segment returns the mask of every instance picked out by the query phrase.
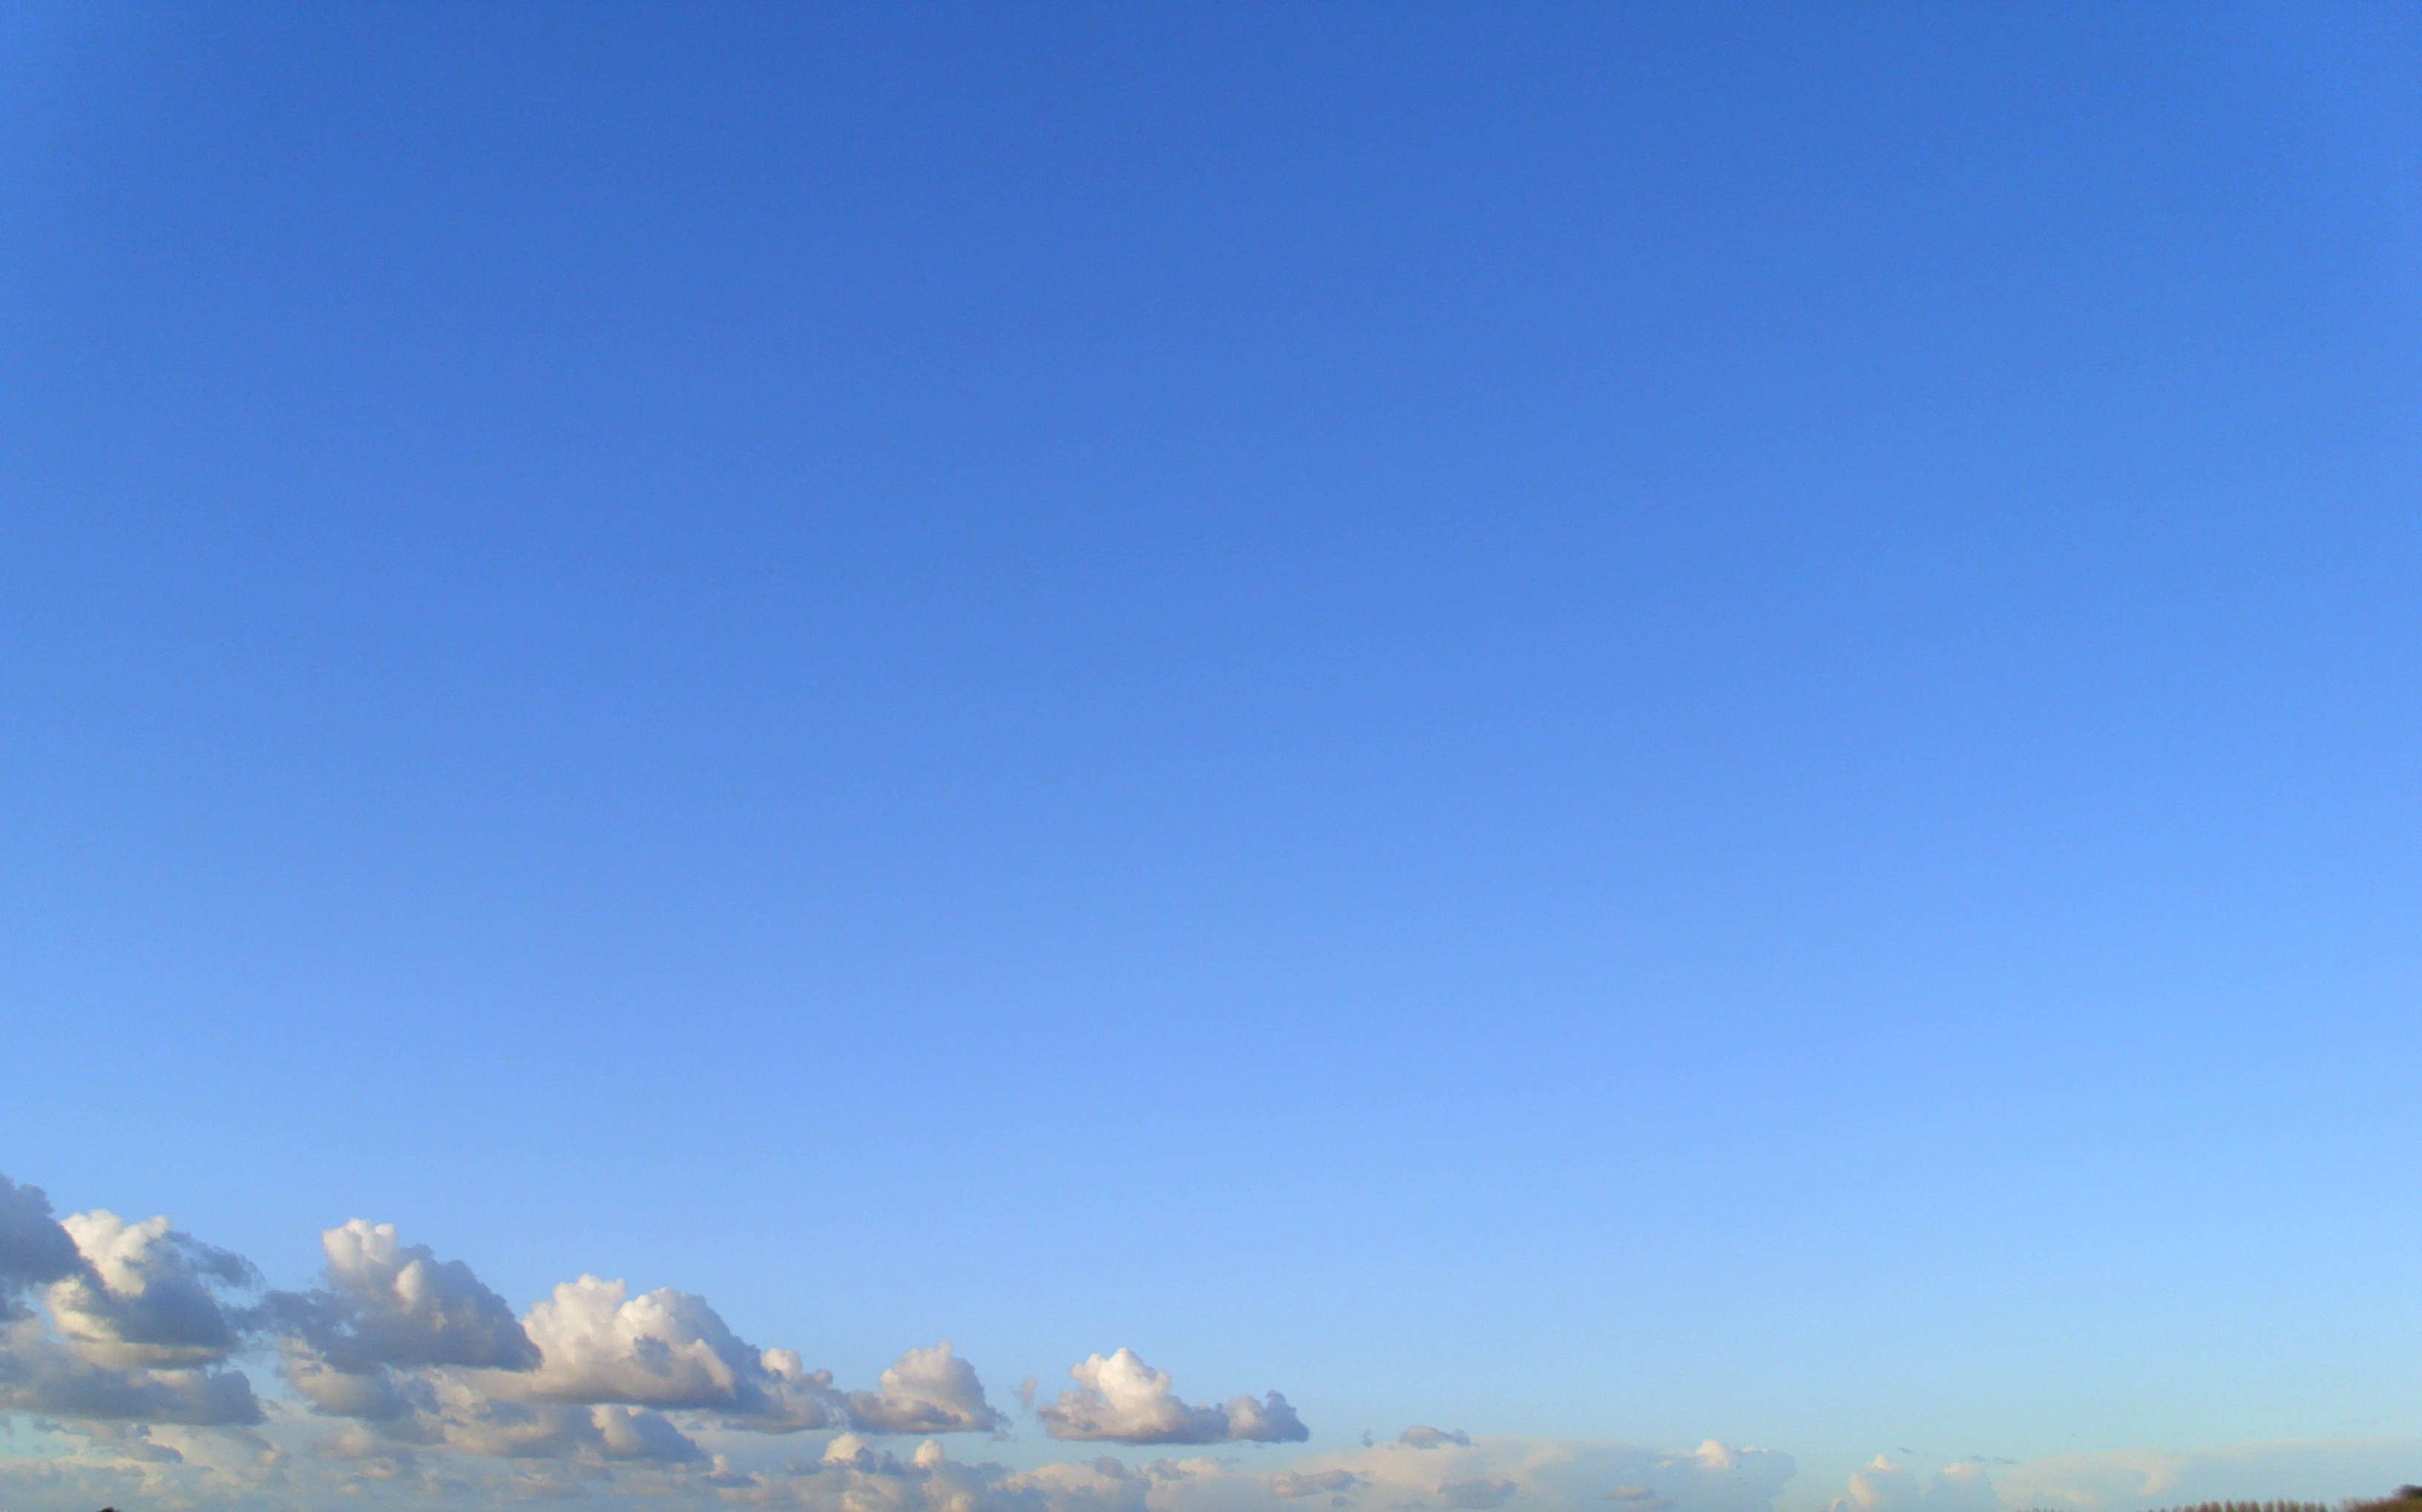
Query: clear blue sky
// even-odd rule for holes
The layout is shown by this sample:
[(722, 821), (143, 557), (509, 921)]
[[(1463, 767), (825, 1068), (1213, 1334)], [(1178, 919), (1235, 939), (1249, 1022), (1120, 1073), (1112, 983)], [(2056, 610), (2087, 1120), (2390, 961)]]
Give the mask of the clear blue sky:
[(391, 1221), (523, 1307), (580, 1270), (703, 1293), (736, 1330), (864, 1382), (904, 1347), (948, 1334), (993, 1393), (1128, 1344), (1194, 1396), (1282, 1387), (1324, 1446), (1421, 1420), (1488, 1433), (1786, 1448), (1816, 1498), (1879, 1449), (1944, 1457), (2422, 1433), (2422, 11), (2411, 7), (25, 7), (0, 24), (0, 1169), (70, 1210), (157, 1213), (300, 1285), (340, 1220)]

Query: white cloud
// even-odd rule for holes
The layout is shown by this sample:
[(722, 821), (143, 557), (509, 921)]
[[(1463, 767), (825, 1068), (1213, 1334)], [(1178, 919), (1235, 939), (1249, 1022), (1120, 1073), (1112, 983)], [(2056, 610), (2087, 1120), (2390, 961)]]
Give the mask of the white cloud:
[(1077, 1385), (1037, 1411), (1051, 1437), (1063, 1440), (1115, 1441), (1135, 1444), (1192, 1444), (1235, 1441), (1301, 1441), (1309, 1433), (1281, 1393), (1272, 1390), (1260, 1401), (1249, 1395), (1235, 1397), (1224, 1406), (1191, 1406), (1175, 1395), (1169, 1374), (1150, 1368), (1130, 1348), (1122, 1347), (1109, 1356), (1093, 1355), (1069, 1369)]
[(713, 1411), (726, 1425), (782, 1433), (840, 1425), (845, 1410), (827, 1371), (806, 1371), (797, 1353), (785, 1349), (758, 1349), (737, 1337), (702, 1298), (664, 1287), (631, 1298), (623, 1282), (586, 1275), (557, 1286), (523, 1318), (523, 1330), (542, 1353), (540, 1367), (527, 1373), (477, 1372), (481, 1388), (499, 1398)]
[(887, 1433), (929, 1433), (994, 1430), (1005, 1421), (988, 1402), (982, 1385), (970, 1364), (955, 1356), (947, 1338), (927, 1349), (909, 1348), (878, 1378), (878, 1391), (848, 1394), (848, 1416), (853, 1426), (865, 1431)]

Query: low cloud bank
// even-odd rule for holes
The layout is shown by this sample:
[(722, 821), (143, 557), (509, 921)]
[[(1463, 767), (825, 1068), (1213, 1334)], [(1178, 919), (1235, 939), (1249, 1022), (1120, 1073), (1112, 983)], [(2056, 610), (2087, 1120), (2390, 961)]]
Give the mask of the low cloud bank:
[(1767, 1512), (1792, 1468), (1788, 1457), (1745, 1450), (1716, 1470), (1699, 1456), (1565, 1441), (1481, 1438), (1429, 1453), (1393, 1442), (1308, 1457), (1273, 1474), (1239, 1454), (1126, 1460), (1111, 1455), (1023, 1468), (954, 1457), (936, 1437), (908, 1446), (853, 1430), (831, 1433), (818, 1453), (753, 1463), (743, 1442), (721, 1443), (699, 1456), (653, 1444), (629, 1409), (571, 1413), (583, 1453), (469, 1456), (446, 1448), (404, 1444), (354, 1428), (304, 1448), (283, 1447), (279, 1431), (136, 1427), (78, 1436), (71, 1453), (0, 1470), (0, 1500), (17, 1512), (86, 1512), (102, 1502), (320, 1505), (335, 1491), (369, 1504), (535, 1501), (598, 1505), (713, 1502), (814, 1512), (1274, 1512), (1279, 1505), (1351, 1512), (1454, 1512), (1471, 1507), (1598, 1512), (1625, 1475), (1654, 1474), (1680, 1512)]

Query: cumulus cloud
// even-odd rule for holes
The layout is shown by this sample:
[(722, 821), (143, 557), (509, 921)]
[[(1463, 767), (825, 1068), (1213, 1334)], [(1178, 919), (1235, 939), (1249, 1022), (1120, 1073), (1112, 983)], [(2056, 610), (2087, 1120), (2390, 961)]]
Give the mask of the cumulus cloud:
[(795, 1351), (760, 1348), (738, 1337), (704, 1299), (667, 1287), (633, 1296), (624, 1283), (586, 1276), (558, 1285), (522, 1319), (462, 1261), (440, 1261), (427, 1246), (402, 1244), (392, 1226), (355, 1220), (322, 1234), (327, 1284), (311, 1292), (270, 1294), (260, 1311), (276, 1335), (285, 1378), (320, 1413), (360, 1420), (387, 1442), (436, 1444), (468, 1454), (520, 1458), (547, 1456), (684, 1462), (700, 1457), (696, 1443), (662, 1413), (682, 1412), (710, 1425), (779, 1434), (844, 1425), (873, 1433), (940, 1433), (999, 1429), (1003, 1424), (972, 1367), (945, 1342), (903, 1353), (872, 1391), (839, 1393), (828, 1372), (808, 1370)]
[(1447, 1507), (1462, 1509), (1486, 1509), (1500, 1506), (1513, 1495), (1518, 1488), (1513, 1480), (1501, 1476), (1485, 1476), (1468, 1480), (1448, 1482), (1440, 1486), (1438, 1495), (1440, 1503)]
[[(217, 1368), (244, 1343), (238, 1316), (219, 1294), (253, 1282), (252, 1268), (240, 1258), (173, 1230), (165, 1217), (132, 1223), (102, 1210), (54, 1220), (46, 1193), (0, 1175), (0, 1411), (31, 1413), (88, 1425), (101, 1433), (116, 1423), (229, 1426), (260, 1422), (261, 1408), (242, 1372)], [(39, 1315), (23, 1304), (24, 1294), (39, 1286), (42, 1307)]]
[(853, 1426), (864, 1431), (887, 1433), (928, 1433), (992, 1430), (1002, 1426), (1003, 1418), (988, 1402), (973, 1367), (954, 1355), (947, 1338), (930, 1348), (907, 1350), (878, 1378), (878, 1391), (848, 1394), (848, 1416)]
[(1191, 1406), (1175, 1395), (1169, 1374), (1150, 1368), (1129, 1348), (1122, 1347), (1110, 1356), (1093, 1355), (1069, 1369), (1077, 1385), (1037, 1411), (1052, 1438), (1075, 1441), (1107, 1441), (1136, 1444), (1190, 1444), (1235, 1441), (1300, 1441), (1310, 1435), (1282, 1394), (1273, 1390), (1260, 1400), (1243, 1394), (1221, 1406)]
[(92, 1362), (118, 1367), (191, 1366), (223, 1362), (240, 1347), (240, 1331), (218, 1292), (254, 1282), (252, 1268), (240, 1257), (175, 1231), (164, 1216), (131, 1223), (105, 1210), (71, 1215), (61, 1222), (84, 1263), (51, 1284), (44, 1301), (55, 1326)]
[(701, 1297), (664, 1287), (632, 1298), (623, 1282), (587, 1275), (558, 1285), (523, 1319), (523, 1329), (541, 1354), (539, 1368), (523, 1374), (482, 1372), (481, 1385), (495, 1396), (514, 1399), (714, 1411), (727, 1424), (763, 1431), (784, 1432), (840, 1425), (847, 1410), (827, 1371), (807, 1371), (796, 1352), (782, 1348), (759, 1349), (738, 1338)]
[(334, 1372), (362, 1375), (385, 1366), (448, 1365), (514, 1371), (535, 1369), (541, 1355), (503, 1298), (480, 1283), (465, 1262), (438, 1260), (428, 1245), (401, 1245), (395, 1227), (356, 1219), (321, 1234), (327, 1285), (307, 1293), (271, 1293), (263, 1311), (291, 1340)]

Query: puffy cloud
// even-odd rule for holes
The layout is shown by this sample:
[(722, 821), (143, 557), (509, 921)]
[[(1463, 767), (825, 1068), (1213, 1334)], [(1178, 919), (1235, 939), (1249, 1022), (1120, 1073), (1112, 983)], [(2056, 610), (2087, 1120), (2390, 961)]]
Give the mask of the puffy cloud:
[(709, 1410), (732, 1425), (765, 1431), (793, 1431), (838, 1425), (847, 1410), (827, 1372), (805, 1370), (797, 1353), (785, 1349), (758, 1349), (736, 1337), (703, 1298), (664, 1287), (631, 1298), (623, 1283), (587, 1275), (558, 1285), (523, 1319), (523, 1329), (543, 1356), (538, 1369), (522, 1374), (480, 1372), (481, 1386), (496, 1396), (512, 1399)]
[(1464, 1509), (1486, 1509), (1499, 1507), (1518, 1490), (1516, 1482), (1502, 1476), (1486, 1476), (1443, 1484), (1439, 1490), (1439, 1501), (1447, 1507)]
[(220, 1289), (245, 1285), (255, 1280), (250, 1265), (233, 1253), (206, 1245), (172, 1229), (164, 1216), (131, 1223), (105, 1210), (70, 1216), (62, 1222), (84, 1264), (53, 1283), (44, 1299), (55, 1325), (89, 1361), (117, 1367), (187, 1366), (220, 1362), (242, 1343), (236, 1324), (217, 1294)]
[(877, 1392), (853, 1392), (848, 1396), (848, 1416), (853, 1426), (865, 1431), (888, 1433), (928, 1433), (991, 1430), (1003, 1425), (1000, 1414), (989, 1405), (983, 1387), (970, 1364), (955, 1356), (947, 1338), (927, 1349), (910, 1348), (879, 1376)]
[(1117, 1441), (1135, 1444), (1301, 1441), (1309, 1433), (1282, 1394), (1272, 1390), (1261, 1400), (1240, 1395), (1223, 1406), (1191, 1406), (1175, 1395), (1169, 1374), (1149, 1368), (1130, 1348), (1123, 1347), (1110, 1356), (1093, 1355), (1069, 1369), (1077, 1385), (1037, 1411), (1051, 1437), (1063, 1440)]
[(529, 1370), (540, 1364), (540, 1353), (503, 1298), (480, 1283), (464, 1261), (439, 1261), (427, 1245), (401, 1245), (395, 1227), (354, 1219), (320, 1236), (326, 1263), (327, 1286), (307, 1293), (274, 1293), (264, 1300), (264, 1312), (296, 1347), (334, 1372), (361, 1375), (387, 1366), (449, 1365), (512, 1371)]
[(1448, 1445), (1469, 1447), (1471, 1441), (1470, 1436), (1461, 1430), (1442, 1430), (1425, 1425), (1417, 1425), (1405, 1429), (1396, 1441), (1417, 1449), (1429, 1449)]

